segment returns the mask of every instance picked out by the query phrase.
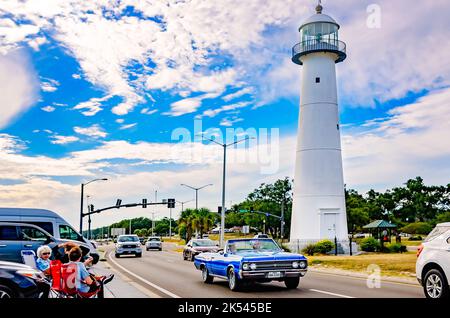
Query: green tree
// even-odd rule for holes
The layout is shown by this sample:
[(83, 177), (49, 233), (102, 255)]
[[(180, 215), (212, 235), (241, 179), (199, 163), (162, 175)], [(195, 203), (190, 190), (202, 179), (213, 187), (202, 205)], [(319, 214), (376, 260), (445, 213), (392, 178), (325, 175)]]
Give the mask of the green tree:
[(348, 227), (349, 231), (353, 233), (361, 230), (364, 225), (370, 223), (370, 208), (369, 204), (365, 198), (355, 190), (350, 189), (345, 191), (346, 205), (347, 217)]

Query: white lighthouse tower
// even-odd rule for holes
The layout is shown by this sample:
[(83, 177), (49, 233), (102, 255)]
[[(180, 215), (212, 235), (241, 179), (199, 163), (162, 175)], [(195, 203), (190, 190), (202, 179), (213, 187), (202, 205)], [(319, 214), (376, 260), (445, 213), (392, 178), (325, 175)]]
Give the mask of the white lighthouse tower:
[(342, 162), (335, 64), (344, 61), (346, 57), (346, 44), (338, 39), (338, 31), (340, 27), (334, 19), (322, 12), (322, 7), (320, 1), (315, 14), (305, 21), (299, 29), (301, 41), (293, 49), (292, 61), (296, 64), (303, 66), (301, 86), (300, 109), (295, 172), (293, 205), (290, 237), (292, 242), (303, 246), (307, 243), (323, 239), (330, 239), (347, 240), (348, 236)]

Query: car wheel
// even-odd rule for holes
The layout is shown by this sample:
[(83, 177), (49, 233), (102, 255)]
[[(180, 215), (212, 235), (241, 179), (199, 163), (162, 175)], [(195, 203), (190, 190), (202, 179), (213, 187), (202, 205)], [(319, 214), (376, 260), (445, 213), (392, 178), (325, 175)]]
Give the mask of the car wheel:
[(436, 269), (431, 269), (433, 270), (428, 271), (425, 276), (424, 283), (424, 291), (427, 298), (436, 299), (449, 297), (449, 287), (445, 277), (440, 271)]
[(205, 265), (202, 269), (202, 276), (203, 282), (207, 284), (211, 284), (213, 281), (214, 277), (208, 274), (210, 273), (208, 271)]
[(162, 251), (162, 248), (159, 248), (159, 251)]
[(13, 291), (8, 287), (4, 285), (0, 285), (0, 299), (5, 299), (14, 298), (15, 296)]
[(228, 279), (229, 287), (231, 291), (236, 291), (240, 290), (241, 286), (242, 285), (240, 280), (237, 278), (233, 268), (230, 268), (228, 271)]
[(296, 289), (298, 287), (300, 279), (299, 277), (294, 277), (290, 278), (286, 278), (284, 282), (285, 282), (286, 287), (289, 289)]
[(121, 255), (116, 253), (115, 256), (117, 258), (121, 257), (119, 256)]
[(137, 252), (136, 257), (142, 257), (142, 253), (138, 253)]
[(187, 256), (183, 251), (183, 260), (187, 261), (185, 260), (187, 260)]
[(190, 261), (193, 262), (195, 257), (191, 252), (190, 257)]

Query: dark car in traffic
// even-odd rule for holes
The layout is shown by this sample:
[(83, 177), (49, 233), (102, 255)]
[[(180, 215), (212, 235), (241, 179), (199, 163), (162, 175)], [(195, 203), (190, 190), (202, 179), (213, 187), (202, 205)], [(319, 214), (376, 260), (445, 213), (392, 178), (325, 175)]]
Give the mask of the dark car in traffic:
[(0, 299), (17, 298), (40, 298), (49, 287), (49, 283), (41, 272), (21, 263), (8, 262), (0, 261)]
[(194, 261), (195, 256), (201, 254), (199, 253), (208, 252), (217, 253), (220, 249), (218, 245), (213, 241), (209, 239), (193, 239), (188, 242), (184, 248), (183, 253), (183, 259), (186, 260)]

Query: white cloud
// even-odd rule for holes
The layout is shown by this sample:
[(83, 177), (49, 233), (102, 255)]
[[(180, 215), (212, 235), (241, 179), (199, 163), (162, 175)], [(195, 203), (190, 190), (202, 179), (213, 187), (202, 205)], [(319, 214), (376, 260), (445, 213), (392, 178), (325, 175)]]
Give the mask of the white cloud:
[(103, 110), (102, 106), (102, 102), (106, 101), (112, 97), (111, 95), (108, 95), (101, 98), (92, 98), (87, 101), (79, 103), (79, 104), (72, 108), (75, 110), (83, 109), (87, 109), (87, 111), (82, 111), (81, 113), (86, 116), (93, 116), (97, 114), (99, 112)]
[(156, 109), (151, 110), (148, 108), (144, 108), (141, 110), (141, 114), (151, 115), (157, 112), (159, 111)]
[(204, 111), (202, 115), (204, 116), (213, 117), (214, 117), (223, 112), (232, 111), (242, 108), (243, 108), (251, 104), (251, 102), (238, 102), (238, 103), (222, 106), (222, 107), (214, 109), (209, 109)]
[(43, 79), (45, 80), (41, 83), (41, 87), (42, 91), (47, 92), (55, 92), (58, 88), (59, 84), (60, 85), (58, 81), (53, 79)]
[(46, 112), (53, 112), (56, 108), (52, 106), (48, 105), (49, 106), (42, 107), (41, 109)]
[(62, 145), (71, 143), (75, 142), (79, 140), (79, 138), (74, 136), (69, 136), (53, 135), (55, 136), (51, 136), (51, 139), (53, 140), (49, 141), (53, 144), (57, 144)]
[(0, 55), (0, 129), (4, 128), (8, 125), (22, 113), (29, 109), (37, 99), (38, 82), (33, 68), (30, 64), (28, 59), (21, 51), (16, 51), (4, 56)]
[(231, 101), (232, 100), (243, 96), (249, 94), (253, 93), (254, 89), (250, 87), (246, 87), (246, 88), (241, 89), (236, 92), (222, 97), (223, 100), (227, 102)]
[(221, 126), (231, 127), (235, 123), (243, 121), (243, 119), (241, 118), (233, 118), (231, 119), (227, 118), (223, 118), (220, 123)]
[(98, 125), (96, 124), (90, 127), (74, 127), (74, 131), (79, 134), (91, 137), (99, 138), (97, 137), (103, 138), (107, 136), (107, 133)]
[(131, 123), (133, 124), (122, 125), (120, 128), (120, 130), (123, 130), (130, 129), (136, 126), (138, 124), (136, 123)]

